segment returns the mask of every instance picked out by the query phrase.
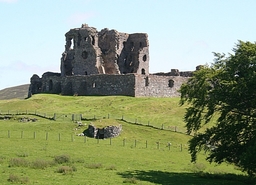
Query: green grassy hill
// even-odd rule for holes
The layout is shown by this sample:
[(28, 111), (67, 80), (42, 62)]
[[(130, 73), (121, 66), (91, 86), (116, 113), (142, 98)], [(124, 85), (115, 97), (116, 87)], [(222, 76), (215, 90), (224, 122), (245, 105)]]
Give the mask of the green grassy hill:
[(29, 86), (29, 84), (24, 84), (26, 85), (23, 85), (7, 88), (0, 90), (0, 100), (15, 99), (23, 99), (27, 98)]
[[(187, 143), (191, 136), (185, 135), (183, 116), (185, 109), (179, 106), (179, 98), (137, 98), (121, 96), (88, 96), (84, 97), (38, 94), (29, 99), (20, 100), (16, 99), (0, 101), (1, 116), (13, 114), (11, 119), (0, 119), (0, 138), (1, 142), (0, 159), (0, 184), (108, 184), (132, 184), (149, 185), (158, 184), (183, 185), (192, 184), (197, 185), (201, 184), (212, 185), (227, 185), (231, 184), (242, 185), (249, 184), (244, 174), (231, 165), (224, 164), (220, 165), (210, 164), (205, 161), (205, 153), (200, 154), (197, 164), (190, 163), (190, 157)], [(99, 122), (104, 123), (121, 123), (123, 129), (121, 135), (115, 138), (100, 140), (76, 135), (85, 130), (90, 123)], [(79, 126), (76, 122), (72, 121), (72, 115), (81, 115), (85, 119), (82, 120), (83, 126)], [(36, 118), (37, 122), (19, 122), (22, 117)], [(46, 119), (35, 115), (42, 115), (51, 117), (56, 116), (56, 121)], [(177, 132), (173, 130), (174, 126), (178, 127)], [(30, 115), (20, 115), (26, 112)]]

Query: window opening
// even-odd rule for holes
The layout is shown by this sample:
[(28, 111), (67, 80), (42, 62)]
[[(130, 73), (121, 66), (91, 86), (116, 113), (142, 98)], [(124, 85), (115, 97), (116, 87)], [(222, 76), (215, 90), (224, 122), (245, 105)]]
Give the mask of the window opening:
[(171, 78), (171, 80), (169, 80), (168, 85), (171, 89), (174, 85), (174, 82)]
[(96, 86), (95, 81), (92, 85), (93, 88), (97, 87)]
[(73, 37), (70, 41), (70, 45), (71, 43), (70, 48), (70, 49), (74, 49), (74, 41)]
[(95, 38), (96, 37), (92, 36), (92, 45), (95, 45)]
[(144, 55), (143, 58), (144, 63), (147, 59), (147, 55)]
[(141, 74), (145, 75), (145, 69), (143, 68), (142, 67)]
[(145, 79), (145, 86), (149, 86), (149, 78), (147, 76)]
[(49, 91), (52, 91), (53, 89), (53, 81), (51, 79), (49, 82)]

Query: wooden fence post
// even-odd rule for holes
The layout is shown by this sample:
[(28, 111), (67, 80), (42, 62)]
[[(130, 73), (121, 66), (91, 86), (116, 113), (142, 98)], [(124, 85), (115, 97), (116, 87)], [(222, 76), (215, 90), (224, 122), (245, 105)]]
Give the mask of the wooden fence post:
[(182, 147), (182, 143), (180, 146), (180, 149), (181, 153), (183, 148)]

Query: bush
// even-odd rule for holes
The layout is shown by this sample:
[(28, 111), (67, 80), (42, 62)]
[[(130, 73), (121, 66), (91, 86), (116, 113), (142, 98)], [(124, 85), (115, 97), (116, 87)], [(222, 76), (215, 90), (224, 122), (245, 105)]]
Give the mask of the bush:
[(72, 171), (77, 171), (76, 167), (72, 166), (73, 167), (67, 166), (61, 166), (55, 171), (58, 173), (68, 174), (74, 172)]
[(70, 156), (68, 155), (64, 155), (66, 154), (63, 155), (55, 156), (54, 159), (55, 162), (59, 164), (68, 163), (70, 162)]
[(52, 165), (52, 163), (53, 162), (40, 159), (35, 160), (33, 163), (32, 161), (31, 167), (35, 169), (43, 169), (47, 168), (47, 167)]
[(90, 169), (98, 169), (103, 167), (103, 165), (99, 163), (95, 163), (91, 164), (88, 164), (86, 167)]
[(11, 158), (9, 162), (9, 167), (25, 167), (29, 166), (29, 162), (26, 160), (22, 158)]
[(18, 183), (25, 184), (29, 183), (29, 178), (27, 177), (22, 177), (12, 174), (10, 174), (9, 177), (8, 181), (12, 182), (13, 183)]

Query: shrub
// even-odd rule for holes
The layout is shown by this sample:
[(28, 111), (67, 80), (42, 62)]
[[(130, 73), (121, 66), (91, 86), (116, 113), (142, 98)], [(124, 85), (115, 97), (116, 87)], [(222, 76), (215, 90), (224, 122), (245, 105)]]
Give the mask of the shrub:
[(76, 167), (72, 166), (73, 167), (67, 166), (61, 166), (55, 171), (58, 173), (68, 174), (74, 172), (72, 171), (77, 171)]
[(29, 162), (26, 160), (22, 158), (11, 158), (9, 162), (9, 167), (25, 167), (29, 166)]
[(9, 177), (8, 181), (12, 182), (13, 183), (18, 183), (25, 184), (29, 183), (29, 178), (27, 177), (22, 177), (12, 174), (10, 174)]
[(55, 162), (59, 164), (68, 163), (70, 162), (70, 156), (68, 155), (64, 155), (66, 154), (63, 155), (55, 156), (54, 159)]
[(90, 169), (98, 169), (103, 167), (103, 165), (99, 163), (95, 163), (91, 164), (88, 164), (86, 167)]
[(33, 161), (31, 165), (32, 168), (37, 169), (44, 169), (48, 167), (49, 165), (50, 167), (52, 163), (53, 162), (40, 159), (36, 159), (38, 160)]

